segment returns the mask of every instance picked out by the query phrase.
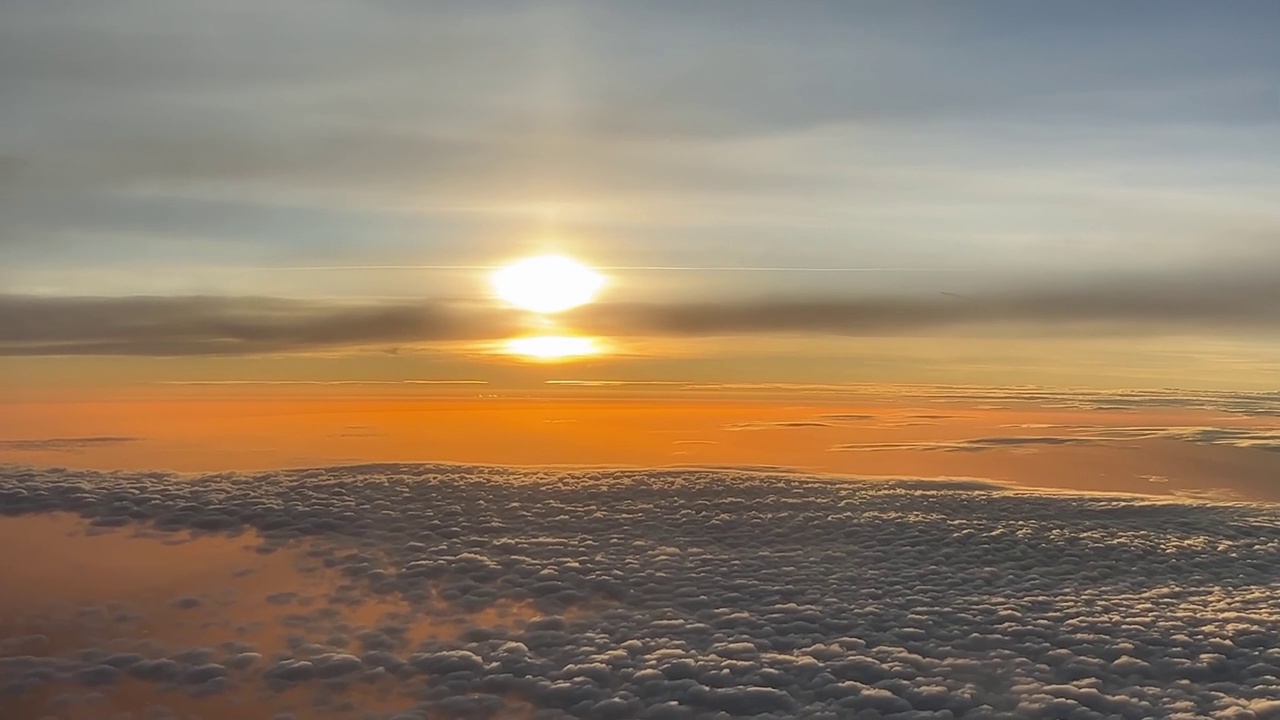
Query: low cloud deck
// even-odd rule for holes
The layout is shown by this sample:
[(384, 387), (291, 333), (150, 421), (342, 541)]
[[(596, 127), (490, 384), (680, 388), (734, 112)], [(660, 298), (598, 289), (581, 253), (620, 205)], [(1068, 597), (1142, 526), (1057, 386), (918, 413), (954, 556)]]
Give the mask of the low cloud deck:
[[(95, 708), (130, 709), (127, 698), (220, 718), (234, 700), (238, 716), (272, 718), (287, 697), (328, 717), (465, 718), (997, 718), (1280, 718), (1280, 608), (1280, 518), (1264, 506), (1022, 492), (974, 481), (840, 481), (763, 473), (676, 470), (558, 471), (443, 465), (380, 465), (196, 477), (11, 468), (0, 473), (0, 511), (13, 517), (75, 512), (114, 542), (167, 542), (168, 553), (194, 552), (203, 540), (172, 545), (192, 532), (206, 540), (238, 538), (245, 566), (294, 555), (299, 576), (268, 584), (174, 587), (163, 612), (234, 616), (239, 606), (276, 608), (263, 624), (226, 628), (227, 637), (114, 637), (99, 646), (87, 632), (76, 647), (59, 647), (47, 637), (9, 637), (0, 646), (0, 707), (5, 718), (92, 717)], [(106, 605), (81, 598), (71, 602), (60, 627), (72, 631), (95, 611), (139, 612), (128, 600)]]

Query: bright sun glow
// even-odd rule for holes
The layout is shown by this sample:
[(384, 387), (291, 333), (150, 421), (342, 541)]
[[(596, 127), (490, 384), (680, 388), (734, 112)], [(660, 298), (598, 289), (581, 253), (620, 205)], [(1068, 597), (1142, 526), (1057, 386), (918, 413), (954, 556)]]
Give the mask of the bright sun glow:
[(558, 360), (597, 354), (601, 352), (594, 338), (584, 337), (562, 336), (532, 336), (509, 340), (506, 345), (508, 352), (530, 358), (541, 360)]
[(525, 310), (542, 314), (556, 313), (590, 302), (605, 283), (605, 278), (585, 265), (567, 257), (556, 255), (547, 255), (522, 260), (501, 269), (494, 273), (492, 280), (497, 296), (510, 304)]

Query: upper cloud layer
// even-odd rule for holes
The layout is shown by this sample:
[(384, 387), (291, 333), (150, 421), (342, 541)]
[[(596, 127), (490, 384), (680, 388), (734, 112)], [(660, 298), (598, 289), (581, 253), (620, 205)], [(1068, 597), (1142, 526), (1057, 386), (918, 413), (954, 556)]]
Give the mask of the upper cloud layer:
[[(1174, 263), (1189, 268), (1233, 252), (1274, 253), (1277, 174), (1274, 159), (1274, 2), (1241, 2), (1231, 14), (1187, 2), (1166, 2), (1158, 25), (1144, 12), (1086, 3), (939, 8), (927, 13), (896, 5), (709, 3), (702, 9), (510, 0), (426, 6), (406, 2), (133, 0), (126, 2), (0, 2), (0, 285), (24, 291), (75, 287), (88, 294), (280, 286), (279, 266), (404, 262), (407, 257), (482, 263), (511, 251), (510, 237), (530, 231), (550, 205), (563, 210), (564, 229), (644, 264), (723, 265), (727, 254), (764, 263), (934, 267), (996, 266), (1005, 275), (1046, 277)], [(408, 294), (418, 279), (342, 281), (328, 274), (295, 281), (308, 289), (357, 295), (394, 286)], [(899, 274), (879, 281), (888, 287), (913, 282)]]

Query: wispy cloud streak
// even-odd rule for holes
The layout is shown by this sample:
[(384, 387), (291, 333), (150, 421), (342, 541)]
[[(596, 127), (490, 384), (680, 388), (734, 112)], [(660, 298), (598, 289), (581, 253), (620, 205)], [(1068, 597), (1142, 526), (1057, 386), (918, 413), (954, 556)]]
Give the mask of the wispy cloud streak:
[(125, 436), (92, 436), (90, 437), (69, 437), (26, 439), (12, 439), (0, 440), (0, 450), (7, 450), (25, 452), (77, 452), (92, 448), (138, 442), (141, 438)]
[(259, 385), (276, 386), (303, 385), (308, 386), (363, 386), (394, 385), (462, 386), (475, 385), (486, 385), (489, 381), (479, 380), (445, 380), (423, 379), (406, 379), (404, 380), (229, 380), (195, 380), (161, 381), (156, 384), (165, 385), (192, 386), (235, 386), (246, 385), (255, 386)]

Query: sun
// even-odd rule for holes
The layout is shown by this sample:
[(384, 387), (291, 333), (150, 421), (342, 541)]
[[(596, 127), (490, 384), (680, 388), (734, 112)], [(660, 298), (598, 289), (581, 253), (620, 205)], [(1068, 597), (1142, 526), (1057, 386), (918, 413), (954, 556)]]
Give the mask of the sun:
[(507, 352), (534, 360), (547, 361), (563, 360), (599, 354), (601, 350), (594, 338), (570, 336), (530, 336), (509, 340), (506, 344)]
[(605, 277), (576, 260), (560, 255), (544, 255), (518, 261), (495, 272), (491, 278), (497, 297), (514, 306), (538, 314), (553, 314), (589, 303), (605, 283)]

